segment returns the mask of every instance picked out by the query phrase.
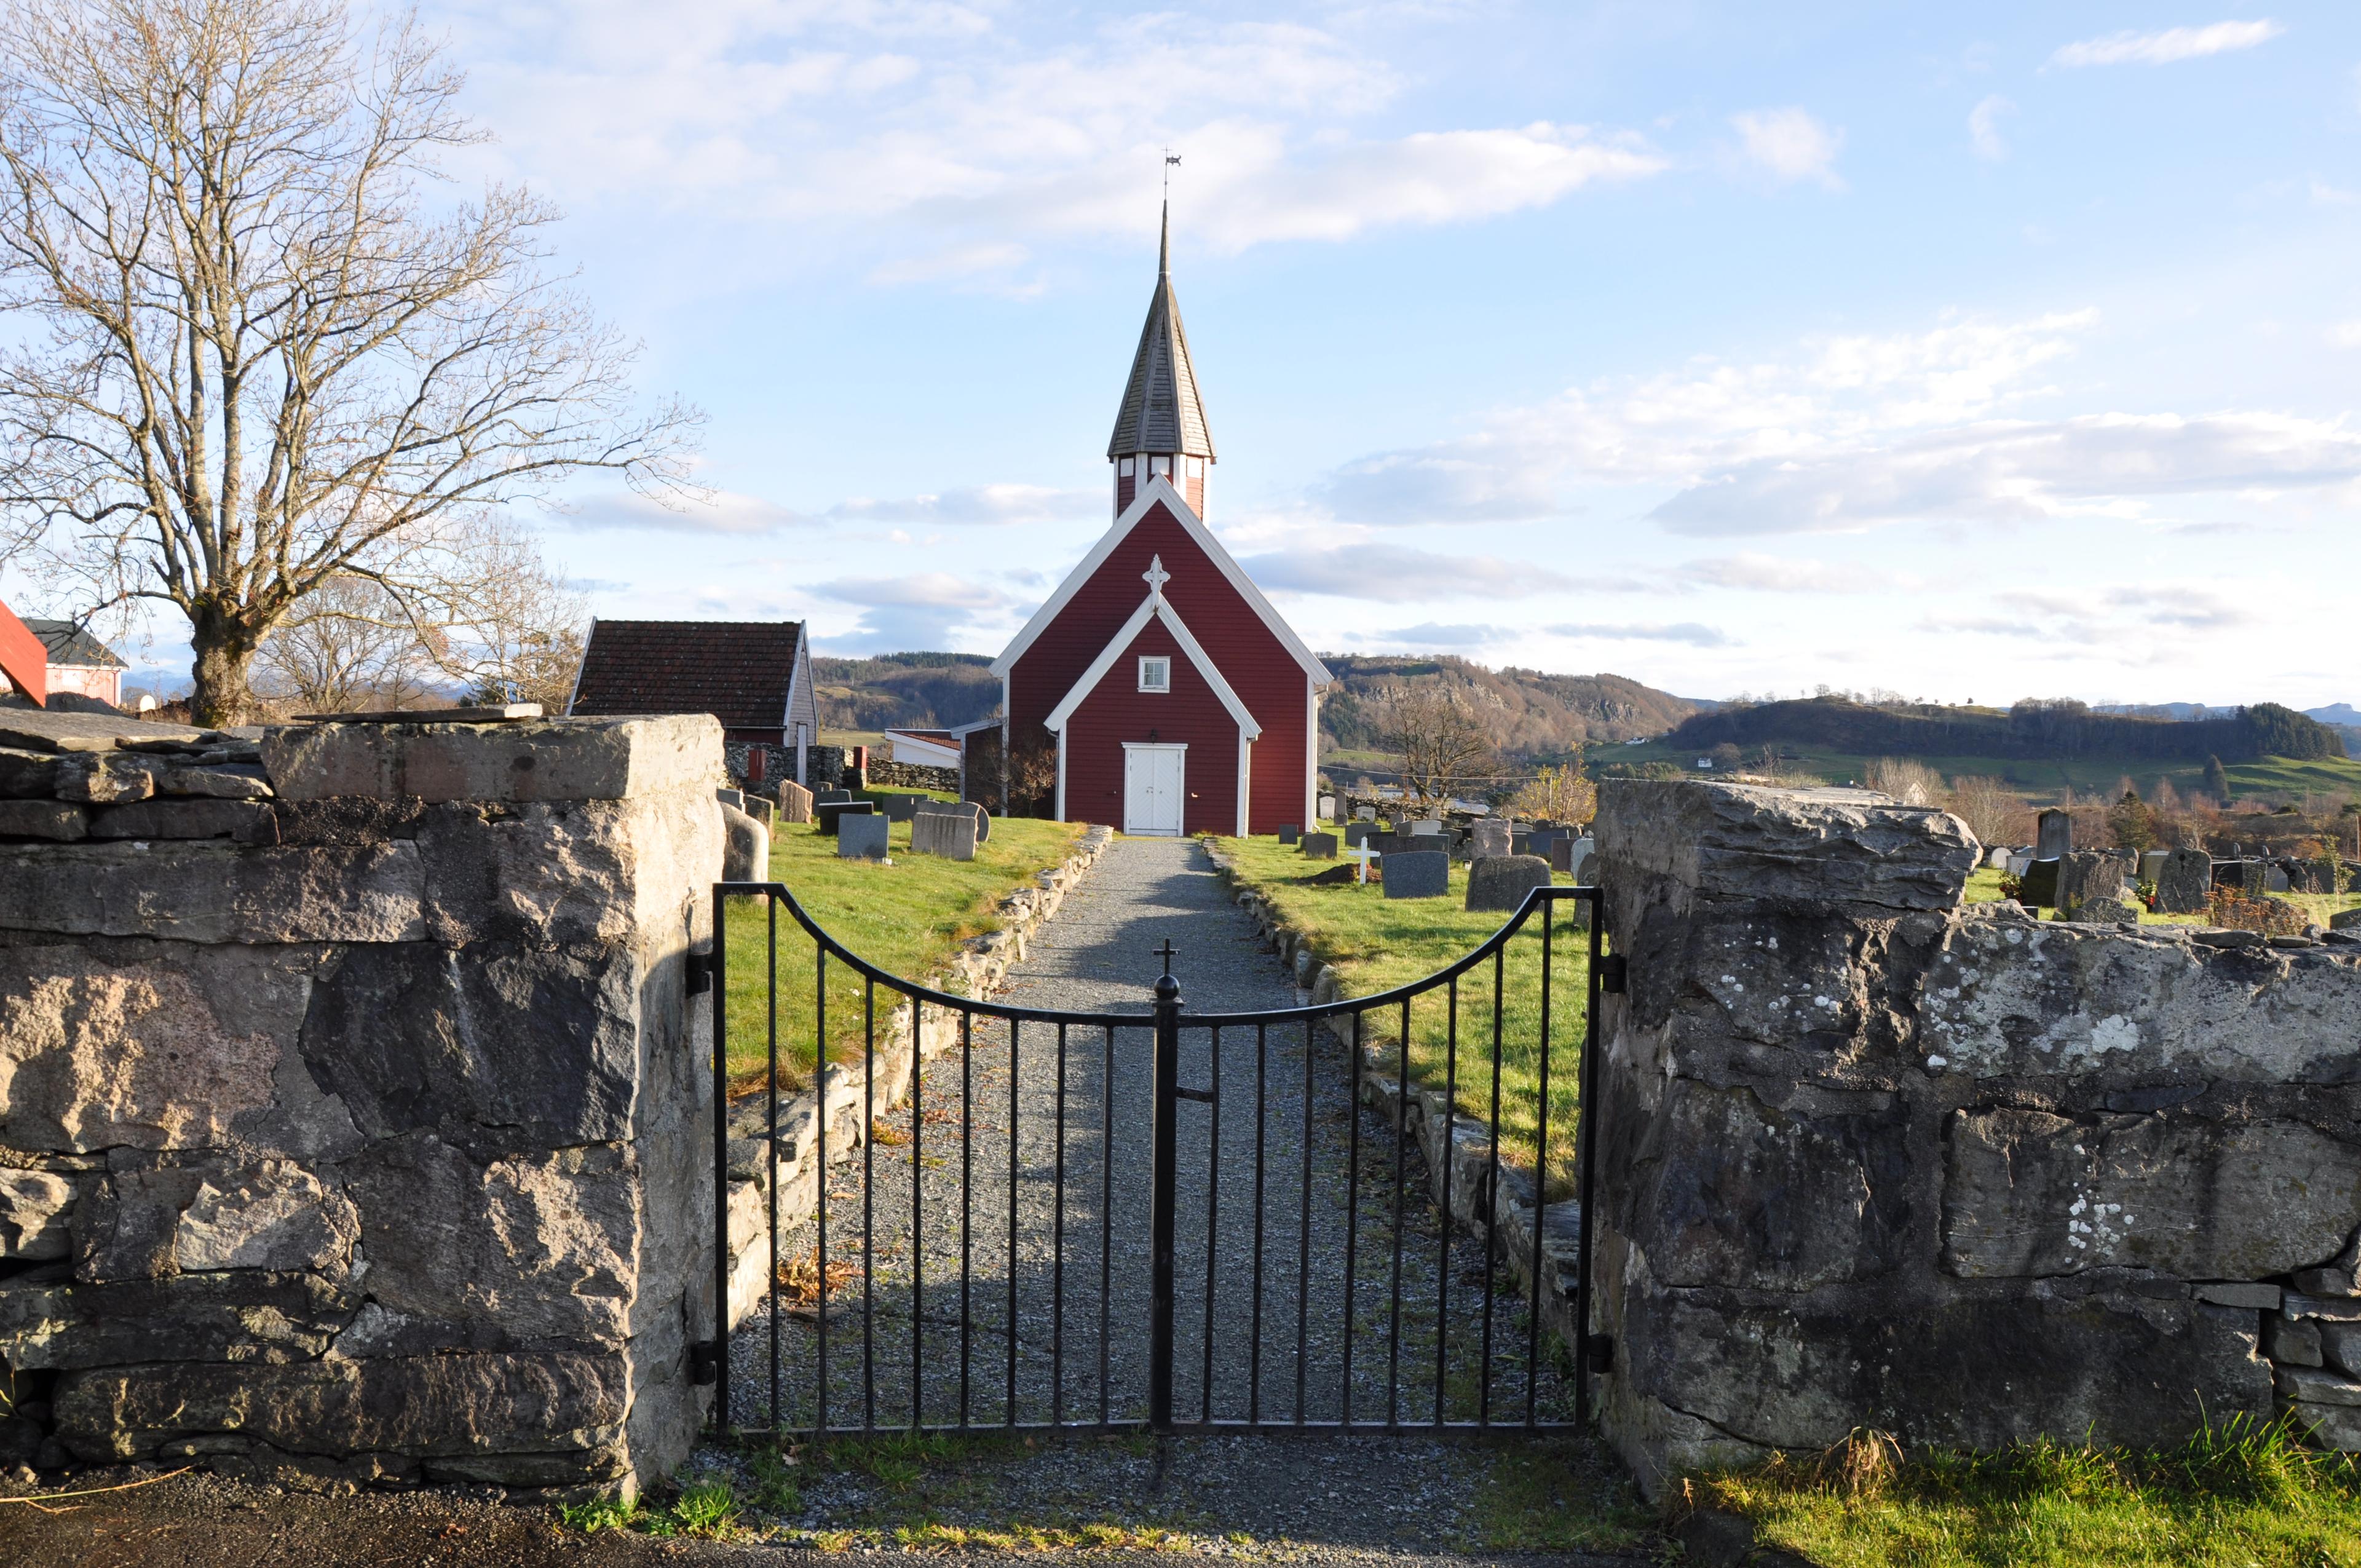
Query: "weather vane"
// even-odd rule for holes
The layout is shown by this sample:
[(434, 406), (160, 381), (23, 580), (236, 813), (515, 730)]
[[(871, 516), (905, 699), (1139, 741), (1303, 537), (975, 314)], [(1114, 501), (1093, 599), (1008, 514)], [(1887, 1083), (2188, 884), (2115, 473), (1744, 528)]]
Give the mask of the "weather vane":
[(1181, 156), (1173, 152), (1167, 147), (1164, 150), (1163, 161), (1164, 165), (1163, 178), (1164, 194), (1169, 201), (1170, 184), (1170, 171), (1171, 168), (1180, 165), (1181, 161)]

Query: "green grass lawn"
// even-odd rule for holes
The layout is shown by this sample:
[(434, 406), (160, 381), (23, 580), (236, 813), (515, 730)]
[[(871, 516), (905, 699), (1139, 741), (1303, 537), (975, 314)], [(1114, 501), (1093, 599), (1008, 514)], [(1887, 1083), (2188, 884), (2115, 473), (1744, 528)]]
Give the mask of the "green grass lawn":
[(2361, 1563), (2361, 1466), (2354, 1457), (2307, 1450), (2279, 1426), (2255, 1427), (2239, 1418), (2171, 1450), (2142, 1453), (2041, 1442), (1980, 1455), (1922, 1450), (1898, 1464), (1859, 1441), (1819, 1461), (1786, 1462), (1691, 1483), (1699, 1499), (1749, 1516), (1762, 1539), (1830, 1568), (1963, 1568), (2005, 1563), (2019, 1568), (2355, 1568)]
[[(781, 824), (772, 836), (771, 879), (785, 883), (809, 915), (848, 948), (887, 971), (921, 981), (968, 938), (997, 928), (997, 901), (1066, 857), (1083, 827), (1027, 819), (995, 819), (974, 861), (964, 862), (908, 852), (909, 823), (890, 827), (891, 865), (837, 858), (838, 840), (808, 825)], [(766, 959), (767, 900), (749, 897), (730, 901), (725, 975), (730, 1070), (741, 1089), (760, 1085), (767, 1066), (770, 982)], [(776, 909), (777, 1023), (782, 1088), (801, 1088), (816, 1058), (818, 946), (782, 905)], [(863, 1029), (864, 984), (846, 965), (830, 961), (827, 995), (830, 1060), (859, 1059)], [(875, 1003), (881, 1022), (896, 998), (882, 993)]]
[[(2338, 894), (2276, 894), (2269, 896), (2287, 901), (2303, 909), (2310, 922), (2326, 927), (2334, 914), (2361, 906), (2361, 891)], [(1996, 868), (1980, 867), (1969, 877), (1964, 903), (1992, 902), (2001, 900), (2003, 872)], [(2210, 925), (2208, 916), (2156, 914), (2143, 910), (2138, 916), (2142, 925), (2165, 924)], [(2045, 908), (2039, 912), (2046, 916), (2055, 912)]]
[[(1243, 882), (1263, 894), (1286, 924), (1311, 938), (1315, 951), (1337, 970), (1346, 996), (1366, 996), (1424, 978), (1462, 957), (1500, 928), (1507, 916), (1463, 910), (1466, 867), (1453, 866), (1449, 898), (1388, 901), (1379, 885), (1307, 885), (1301, 879), (1329, 868), (1269, 838), (1220, 839)], [(1531, 1167), (1540, 1119), (1542, 926), (1536, 918), (1514, 938), (1501, 955), (1500, 1096), (1503, 1157)], [(1585, 1023), (1588, 938), (1562, 904), (1554, 937), (1548, 1107), (1548, 1180), (1554, 1195), (1571, 1174), (1578, 1100), (1576, 1072)], [(1457, 998), (1456, 1103), (1468, 1113), (1489, 1118), (1494, 1084), (1491, 1067), (1494, 964), (1488, 959), (1459, 979)], [(1444, 1084), (1452, 1038), (1452, 1006), (1447, 992), (1440, 988), (1411, 1004), (1411, 1072), (1437, 1088)], [(1367, 1014), (1365, 1038), (1390, 1049), (1401, 1032), (1399, 1007)]]

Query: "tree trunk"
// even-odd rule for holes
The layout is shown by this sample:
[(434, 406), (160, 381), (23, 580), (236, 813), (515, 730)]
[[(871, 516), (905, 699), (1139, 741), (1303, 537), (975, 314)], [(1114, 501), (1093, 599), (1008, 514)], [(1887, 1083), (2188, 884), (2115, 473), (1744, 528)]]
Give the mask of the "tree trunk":
[(246, 722), (251, 701), (249, 671), (258, 640), (241, 620), (202, 606), (192, 611), (193, 667), (193, 687), (190, 701), (194, 724), (222, 729)]

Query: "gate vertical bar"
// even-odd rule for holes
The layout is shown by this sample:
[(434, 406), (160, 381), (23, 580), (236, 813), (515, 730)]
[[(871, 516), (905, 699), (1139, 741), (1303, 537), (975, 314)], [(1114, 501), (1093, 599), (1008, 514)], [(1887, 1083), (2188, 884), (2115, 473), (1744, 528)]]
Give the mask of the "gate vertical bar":
[[(814, 1156), (815, 1175), (816, 1255), (815, 1303), (818, 1354), (817, 1418), (815, 1430), (825, 1434), (829, 1425), (829, 1360), (828, 1268), (829, 1180), (828, 1135), (829, 1056), (827, 1028), (827, 948), (820, 946), (816, 968), (815, 1079), (816, 1135)], [(777, 1285), (775, 1272), (771, 1285), (775, 1321)]]
[(730, 1333), (729, 1292), (730, 1269), (728, 1185), (728, 1135), (726, 978), (726, 895), (718, 883), (713, 891), (710, 1009), (712, 1022), (715, 1252), (716, 1370), (715, 1417), (717, 1430), (726, 1436), (730, 1429)]
[(1542, 922), (1541, 1013), (1537, 1097), (1537, 1121), (1528, 1304), (1526, 1427), (1536, 1426), (1541, 1365), (1539, 1350), (1544, 1255), (1543, 1241), (1547, 1209), (1550, 1062), (1553, 1036), (1553, 963), (1555, 902), (1544, 899), (1537, 907)]
[(763, 1153), (769, 1164), (764, 1175), (770, 1288), (765, 1292), (769, 1304), (769, 1424), (775, 1429), (784, 1424), (781, 1409), (781, 1326), (777, 1286), (780, 1271), (778, 1217), (778, 1168), (777, 904), (776, 899), (766, 895), (766, 1144)]
[(1577, 1271), (1575, 1393), (1576, 1426), (1587, 1427), (1591, 1358), (1593, 1199), (1598, 1124), (1596, 1111), (1597, 1055), (1603, 930), (1603, 895), (1594, 887), (1587, 896), (1589, 932), (1585, 1032), (1579, 1066), (1578, 1179), (1581, 1220), (1577, 1241)]
[(1154, 1028), (1151, 1207), (1151, 1288), (1149, 1366), (1149, 1425), (1151, 1431), (1169, 1432), (1172, 1425), (1172, 1400), (1177, 1108), (1180, 987), (1169, 970), (1171, 948), (1168, 939), (1163, 949), (1167, 970), (1155, 986)]

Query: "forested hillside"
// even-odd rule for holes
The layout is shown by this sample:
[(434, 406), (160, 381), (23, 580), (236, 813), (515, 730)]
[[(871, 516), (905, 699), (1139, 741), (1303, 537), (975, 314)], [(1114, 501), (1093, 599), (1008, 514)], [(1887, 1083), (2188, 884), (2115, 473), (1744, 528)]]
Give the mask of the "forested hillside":
[(1383, 696), (1406, 683), (1434, 683), (1462, 692), (1483, 718), (1489, 739), (1505, 761), (1551, 759), (1587, 744), (1663, 734), (1698, 711), (1696, 704), (1616, 674), (1555, 675), (1513, 666), (1495, 671), (1456, 657), (1418, 658), (1329, 654), (1323, 659), (1340, 684), (1323, 696), (1321, 707), (1322, 754), (1385, 752)]
[(999, 681), (990, 674), (988, 656), (944, 652), (900, 652), (864, 659), (815, 657), (812, 662), (823, 731), (873, 732), (889, 727), (935, 728), (961, 724), (987, 717), (996, 709), (1000, 696)]
[(2190, 720), (2103, 712), (2073, 700), (2023, 701), (2006, 710), (1894, 704), (1875, 706), (1834, 696), (1730, 706), (1687, 719), (1669, 738), (1673, 744), (1703, 751), (1726, 742), (1746, 751), (1768, 745), (1790, 745), (1872, 757), (1978, 756), (2003, 759), (2070, 759), (2089, 754), (2139, 760), (2200, 762), (2212, 755), (2226, 762), (2272, 757), (2311, 760), (2345, 757), (2345, 742), (2335, 731), (2301, 713), (2269, 702), (2241, 707), (2225, 717)]

